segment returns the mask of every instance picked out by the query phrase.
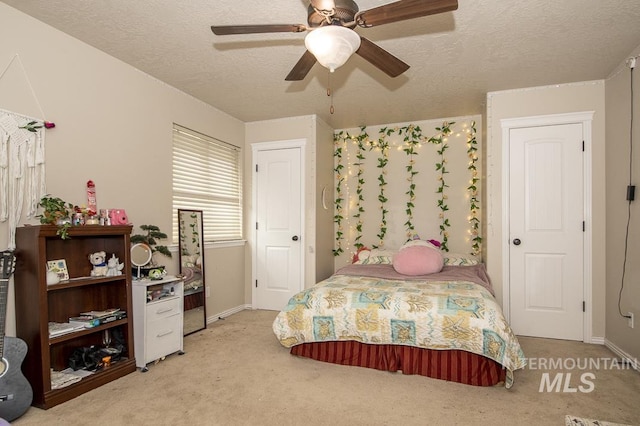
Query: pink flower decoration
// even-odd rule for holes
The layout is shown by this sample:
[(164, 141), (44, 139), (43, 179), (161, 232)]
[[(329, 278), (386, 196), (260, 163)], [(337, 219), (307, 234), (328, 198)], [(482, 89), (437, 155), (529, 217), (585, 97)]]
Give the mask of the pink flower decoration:
[(44, 123), (44, 127), (47, 129), (53, 128), (55, 127), (55, 123), (46, 121)]
[(428, 240), (428, 242), (429, 242), (435, 246), (440, 248), (441, 244), (439, 241), (431, 239), (432, 240)]

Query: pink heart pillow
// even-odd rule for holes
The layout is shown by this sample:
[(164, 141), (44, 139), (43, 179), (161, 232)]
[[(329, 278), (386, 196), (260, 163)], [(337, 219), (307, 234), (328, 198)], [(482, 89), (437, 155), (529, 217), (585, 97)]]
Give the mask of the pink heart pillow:
[(416, 245), (403, 248), (396, 253), (393, 259), (393, 267), (396, 272), (405, 275), (425, 275), (439, 272), (443, 269), (444, 260), (441, 251), (435, 248), (421, 245)]

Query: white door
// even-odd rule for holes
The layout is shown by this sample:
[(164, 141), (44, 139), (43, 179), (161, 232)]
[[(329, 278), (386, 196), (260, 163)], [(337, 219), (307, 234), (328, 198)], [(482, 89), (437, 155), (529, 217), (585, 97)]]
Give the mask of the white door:
[(509, 133), (509, 153), (510, 157), (509, 188), (510, 321), (515, 333), (519, 335), (576, 340), (583, 340), (583, 291), (584, 286), (583, 257), (584, 242), (583, 139), (582, 123), (511, 129)]
[(288, 148), (287, 149), (259, 150), (256, 154), (255, 186), (256, 202), (256, 271), (254, 307), (258, 309), (280, 310), (286, 306), (290, 297), (303, 289), (303, 252), (301, 214), (302, 187), (301, 164), (301, 148)]

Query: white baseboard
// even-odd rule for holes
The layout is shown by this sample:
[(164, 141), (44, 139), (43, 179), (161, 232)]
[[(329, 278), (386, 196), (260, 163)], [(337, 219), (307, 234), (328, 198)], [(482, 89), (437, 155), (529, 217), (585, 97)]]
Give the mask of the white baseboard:
[(210, 324), (234, 314), (247, 309), (251, 309), (251, 305), (249, 304), (245, 304), (247, 305), (241, 305), (231, 309), (218, 313), (208, 317), (207, 320), (207, 324)]
[(636, 371), (640, 372), (640, 364), (637, 359), (635, 359), (629, 354), (610, 341), (604, 338), (604, 345), (617, 355), (626, 360)]
[(587, 343), (603, 345), (605, 344), (605, 340), (604, 337), (596, 337), (592, 336), (589, 342), (584, 342)]

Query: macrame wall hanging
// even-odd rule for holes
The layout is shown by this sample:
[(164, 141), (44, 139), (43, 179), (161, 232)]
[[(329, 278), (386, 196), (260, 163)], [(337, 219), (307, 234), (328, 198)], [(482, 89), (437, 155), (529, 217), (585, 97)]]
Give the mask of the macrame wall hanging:
[[(54, 124), (40, 119), (5, 110), (0, 108), (0, 222), (8, 222), (9, 234), (8, 249), (15, 250), (15, 230), (22, 216), (24, 207), (26, 207), (26, 218), (33, 218), (37, 211), (39, 200), (46, 194), (45, 177), (45, 129), (54, 127)], [(14, 62), (20, 66), (40, 112), (44, 118), (42, 109), (34, 92), (21, 60), (17, 53), (0, 74), (0, 81)]]

